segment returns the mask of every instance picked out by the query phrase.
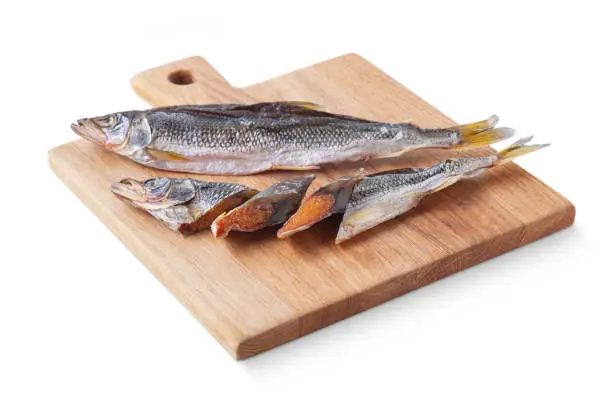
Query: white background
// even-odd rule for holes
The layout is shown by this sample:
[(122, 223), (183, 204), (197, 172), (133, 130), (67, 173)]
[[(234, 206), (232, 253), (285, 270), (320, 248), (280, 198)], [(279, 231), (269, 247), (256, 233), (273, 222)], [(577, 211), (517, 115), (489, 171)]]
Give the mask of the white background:
[[(273, 407), (352, 406), (477, 407), (612, 407), (612, 269), (610, 265), (610, 161), (612, 101), (611, 14), (603, 2), (480, 2), (468, 1), (388, 2), (379, 0), (364, 3), (233, 1), (182, 3), (174, 1), (161, 4), (116, 2), (3, 2), (0, 11), (0, 138), (1, 142), (0, 225), (0, 407), (191, 407), (260, 406)], [(244, 362), (234, 362), (224, 350), (48, 169), (46, 150), (75, 138), (68, 127), (75, 118), (147, 106), (130, 89), (129, 78), (139, 71), (191, 55), (204, 55), (233, 85), (247, 85), (348, 52), (361, 54), (458, 122), (469, 122), (497, 112), (503, 122), (554, 146), (519, 160), (528, 170), (570, 199), (578, 209), (574, 227), (458, 274), (345, 321)]]

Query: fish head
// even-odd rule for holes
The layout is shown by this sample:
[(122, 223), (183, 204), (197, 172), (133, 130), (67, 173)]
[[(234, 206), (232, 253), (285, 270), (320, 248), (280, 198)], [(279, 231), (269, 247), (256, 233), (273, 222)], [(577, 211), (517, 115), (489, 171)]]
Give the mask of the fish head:
[(129, 117), (120, 112), (98, 117), (80, 119), (71, 125), (72, 130), (80, 136), (92, 142), (106, 147), (110, 147), (122, 145), (128, 137), (128, 133), (130, 121)]
[(129, 178), (124, 179), (111, 185), (111, 191), (120, 197), (130, 201), (134, 206), (150, 210), (161, 209), (188, 203), (196, 196), (195, 188), (190, 179), (177, 179), (161, 177), (140, 181)]
[(119, 181), (111, 184), (111, 191), (118, 196), (136, 204), (137, 203), (143, 203), (147, 202), (147, 195), (146, 191), (144, 187), (144, 183), (130, 178), (126, 178)]
[(80, 119), (71, 125), (72, 130), (81, 137), (103, 147), (124, 155), (128, 155), (146, 146), (150, 140), (150, 130), (147, 122), (143, 115), (138, 115), (139, 112), (133, 111), (128, 112), (119, 112), (97, 117)]

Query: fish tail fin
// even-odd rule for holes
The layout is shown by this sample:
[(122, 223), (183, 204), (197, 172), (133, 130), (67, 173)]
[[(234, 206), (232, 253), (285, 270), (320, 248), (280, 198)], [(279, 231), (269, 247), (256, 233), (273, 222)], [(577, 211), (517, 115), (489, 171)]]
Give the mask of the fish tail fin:
[(459, 142), (452, 147), (459, 150), (483, 147), (511, 137), (514, 133), (513, 129), (507, 128), (495, 128), (499, 121), (499, 117), (497, 115), (493, 115), (487, 119), (472, 123), (460, 125), (450, 128), (450, 130), (453, 130), (459, 133)]
[(499, 117), (496, 115), (491, 115), (488, 119), (472, 123), (460, 125), (450, 128), (453, 130), (455, 130), (466, 136), (472, 135), (478, 133), (495, 128), (499, 121)]
[[(476, 148), (488, 146), (494, 143), (505, 140), (512, 137), (515, 133), (514, 129), (508, 128), (497, 128), (495, 129), (491, 129), (475, 132), (469, 129), (465, 130), (459, 130), (460, 134), (460, 141), (452, 147), (455, 149), (460, 150)], [(463, 126), (469, 126), (468, 124)]]
[(516, 142), (506, 148), (502, 150), (497, 153), (497, 160), (496, 164), (502, 164), (515, 159), (516, 158), (531, 152), (541, 149), (550, 145), (551, 144), (541, 144), (527, 145), (533, 139), (533, 135), (529, 137), (520, 139)]

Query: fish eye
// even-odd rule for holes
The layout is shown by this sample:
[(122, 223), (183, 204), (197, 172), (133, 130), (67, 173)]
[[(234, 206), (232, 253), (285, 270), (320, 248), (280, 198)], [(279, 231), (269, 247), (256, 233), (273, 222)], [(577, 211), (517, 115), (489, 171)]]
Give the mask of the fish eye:
[(162, 177), (154, 178), (146, 180), (143, 184), (148, 193), (156, 196), (159, 195), (165, 195), (172, 186), (172, 180), (168, 178)]
[(166, 183), (168, 179), (166, 178), (158, 177), (156, 178), (151, 178), (147, 180), (143, 183), (146, 187), (153, 188), (158, 187), (158, 186)]
[(102, 127), (114, 127), (117, 123), (117, 119), (116, 115), (110, 115), (99, 119), (95, 120), (96, 124), (97, 124)]

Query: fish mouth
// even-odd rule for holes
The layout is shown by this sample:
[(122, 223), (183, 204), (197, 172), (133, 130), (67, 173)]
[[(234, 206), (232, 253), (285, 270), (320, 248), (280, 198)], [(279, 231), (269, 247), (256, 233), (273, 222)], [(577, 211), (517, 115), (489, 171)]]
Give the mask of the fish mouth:
[(111, 183), (111, 191), (118, 196), (129, 200), (133, 202), (140, 202), (142, 203), (147, 201), (147, 195), (145, 190), (143, 186), (140, 182), (132, 179), (127, 178), (117, 182)]
[(106, 137), (102, 130), (90, 119), (81, 119), (70, 125), (71, 129), (78, 135), (85, 139), (102, 146), (106, 146)]

